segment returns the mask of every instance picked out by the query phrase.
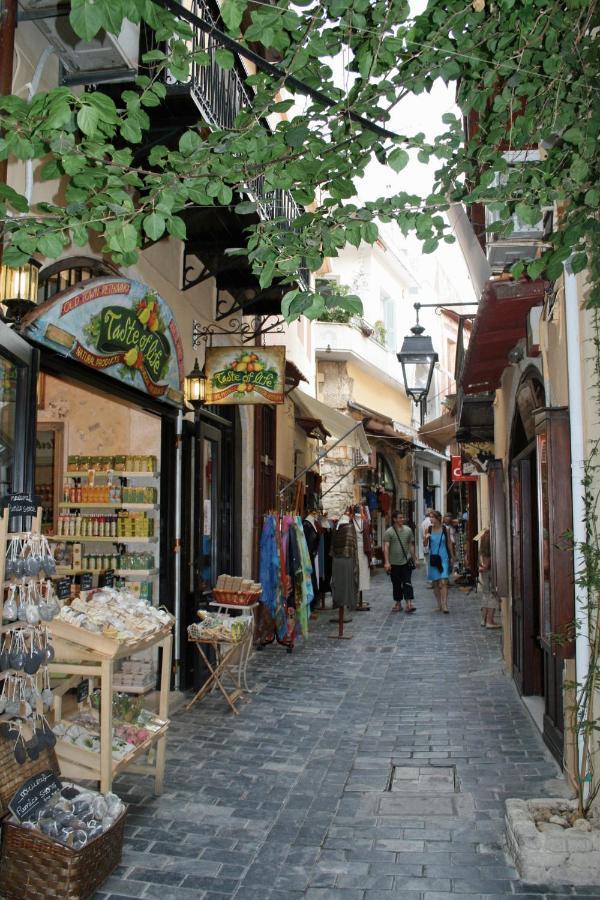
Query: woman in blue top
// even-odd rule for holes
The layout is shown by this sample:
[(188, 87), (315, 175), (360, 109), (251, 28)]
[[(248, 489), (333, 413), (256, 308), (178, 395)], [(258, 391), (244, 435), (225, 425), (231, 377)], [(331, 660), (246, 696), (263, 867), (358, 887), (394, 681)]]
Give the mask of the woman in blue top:
[(428, 578), (432, 583), (438, 611), (448, 614), (448, 582), (454, 561), (455, 552), (453, 539), (449, 531), (442, 523), (442, 514), (438, 511), (431, 511), (429, 515), (432, 522), (425, 539), (425, 545), (429, 553)]

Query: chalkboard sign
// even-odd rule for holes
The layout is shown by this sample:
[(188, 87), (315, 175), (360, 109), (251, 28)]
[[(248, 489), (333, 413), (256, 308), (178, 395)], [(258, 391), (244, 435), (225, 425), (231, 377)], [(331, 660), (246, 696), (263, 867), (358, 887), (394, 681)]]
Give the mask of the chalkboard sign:
[(9, 510), (9, 516), (35, 516), (41, 503), (40, 497), (26, 492), (14, 492), (6, 495), (0, 500), (0, 507), (2, 510), (8, 506)]
[(58, 600), (65, 600), (70, 598), (71, 594), (71, 579), (67, 576), (56, 580), (55, 585), (56, 592)]
[(108, 569), (99, 576), (99, 587), (114, 587), (114, 569)]
[(91, 590), (93, 586), (93, 577), (92, 573), (82, 573), (80, 579), (80, 591), (86, 591)]
[(46, 803), (52, 795), (61, 790), (62, 785), (53, 772), (47, 770), (36, 774), (22, 784), (13, 797), (8, 806), (10, 810), (20, 822), (32, 817), (33, 813)]
[(89, 679), (84, 679), (78, 686), (76, 690), (77, 702), (78, 704), (85, 701), (89, 695)]

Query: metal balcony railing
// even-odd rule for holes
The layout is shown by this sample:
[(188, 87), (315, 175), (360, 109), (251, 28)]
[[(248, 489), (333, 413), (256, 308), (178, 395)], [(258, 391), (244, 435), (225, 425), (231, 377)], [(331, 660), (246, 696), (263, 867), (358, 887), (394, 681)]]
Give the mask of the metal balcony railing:
[[(236, 69), (223, 69), (216, 62), (215, 53), (219, 46), (212, 36), (193, 28), (192, 47), (194, 51), (204, 51), (210, 55), (210, 62), (205, 66), (193, 61), (189, 86), (192, 97), (208, 124), (215, 128), (232, 129), (237, 116), (245, 107), (252, 106), (253, 96)], [(259, 176), (246, 186), (244, 191), (252, 202), (256, 203), (259, 216), (266, 221), (277, 221), (282, 229), (292, 229), (294, 220), (301, 215), (302, 210), (289, 192), (281, 189), (264, 191), (264, 178)], [(205, 0), (191, 0), (190, 9), (194, 14), (213, 25), (219, 25)], [(309, 282), (309, 269), (301, 268), (297, 274), (302, 288), (307, 290)]]

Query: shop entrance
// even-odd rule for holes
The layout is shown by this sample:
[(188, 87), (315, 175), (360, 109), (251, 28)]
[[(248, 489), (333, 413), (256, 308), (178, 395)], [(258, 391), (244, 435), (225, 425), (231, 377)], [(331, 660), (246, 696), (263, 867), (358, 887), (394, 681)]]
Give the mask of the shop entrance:
[(34, 367), (36, 351), (5, 324), (0, 323), (0, 497), (11, 491), (29, 490), (32, 486), (35, 409), (35, 380)]
[(207, 595), (221, 573), (241, 575), (241, 530), (239, 513), (239, 488), (241, 477), (239, 454), (235, 449), (239, 444), (239, 416), (236, 406), (215, 406), (202, 411), (198, 424), (186, 421), (183, 428), (182, 479), (182, 522), (181, 553), (183, 626), (181, 630), (181, 667), (180, 684), (181, 689), (199, 688), (205, 677), (194, 648), (187, 640), (187, 626), (197, 620), (196, 613), (199, 604)]
[(540, 462), (538, 458), (539, 444), (536, 440), (535, 411), (545, 407), (545, 392), (536, 370), (525, 373), (517, 391), (511, 439), (510, 492), (511, 498), (512, 564), (511, 568), (512, 590), (512, 630), (513, 676), (519, 690), (544, 736), (545, 741), (557, 759), (562, 762), (564, 735), (562, 696), (563, 682), (562, 661), (542, 639), (541, 598), (543, 593), (539, 574), (545, 570), (540, 557), (540, 548), (549, 542), (546, 534), (547, 526), (541, 523), (539, 515), (541, 486), (539, 482)]

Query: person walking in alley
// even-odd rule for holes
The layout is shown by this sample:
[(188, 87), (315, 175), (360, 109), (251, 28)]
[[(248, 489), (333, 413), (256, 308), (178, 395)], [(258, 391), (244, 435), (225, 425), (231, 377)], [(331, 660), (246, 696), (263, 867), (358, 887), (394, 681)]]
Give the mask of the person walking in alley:
[(489, 529), (486, 528), (481, 534), (478, 544), (479, 558), (479, 579), (482, 590), (481, 625), (489, 629), (498, 629), (502, 626), (494, 621), (495, 614), (499, 609), (497, 601), (493, 594), (491, 584), (491, 546)]
[[(429, 558), (428, 560), (429, 553), (426, 542), (426, 537), (432, 523), (431, 514), (434, 510), (431, 508), (427, 508), (425, 516), (420, 526), (421, 530), (421, 537), (423, 544), (423, 553), (426, 570), (428, 570)], [(432, 587), (432, 582), (427, 579), (427, 587)]]
[(411, 580), (413, 569), (418, 568), (419, 563), (416, 554), (414, 535), (412, 531), (405, 523), (402, 513), (395, 509), (392, 514), (392, 525), (384, 532), (383, 539), (384, 561), (384, 570), (390, 574), (392, 583), (394, 604), (391, 612), (401, 612), (403, 599), (406, 603), (406, 612), (411, 613), (415, 611), (413, 603), (414, 594)]
[(426, 544), (429, 554), (428, 578), (432, 581), (434, 592), (437, 602), (437, 610), (448, 614), (448, 581), (453, 567), (455, 554), (455, 546), (451, 535), (446, 527), (442, 522), (442, 516), (439, 511), (431, 510), (430, 515), (432, 523), (428, 530), (426, 537)]

